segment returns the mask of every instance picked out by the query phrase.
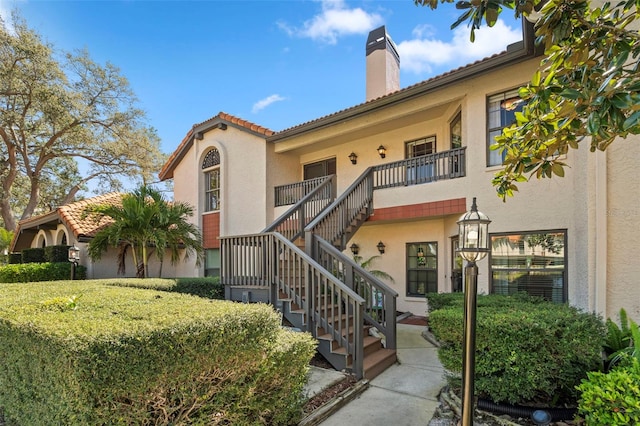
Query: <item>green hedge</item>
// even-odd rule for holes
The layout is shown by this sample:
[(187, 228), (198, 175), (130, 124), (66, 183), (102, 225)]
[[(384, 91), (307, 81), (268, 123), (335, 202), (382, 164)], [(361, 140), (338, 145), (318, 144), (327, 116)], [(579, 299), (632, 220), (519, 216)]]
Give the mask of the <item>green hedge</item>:
[[(11, 264), (0, 267), (0, 283), (20, 283), (44, 281), (49, 281), (66, 280), (70, 279), (71, 271), (71, 264), (68, 262), (64, 263), (59, 262), (55, 263), (33, 263)], [(86, 278), (86, 267), (79, 265), (76, 268), (76, 279), (82, 280)]]
[(594, 372), (588, 373), (588, 379), (583, 381), (577, 388), (581, 393), (578, 409), (579, 413), (585, 416), (586, 425), (606, 425), (611, 426), (636, 425), (640, 424), (640, 361), (635, 358), (629, 358), (626, 363), (622, 363), (606, 374), (601, 372)]
[(28, 248), (22, 250), (21, 255), (21, 263), (40, 263), (45, 262), (44, 248)]
[[(498, 402), (518, 403), (541, 402), (551, 404), (577, 401), (576, 387), (589, 371), (600, 370), (602, 366), (602, 347), (606, 330), (601, 319), (594, 315), (580, 312), (572, 307), (547, 302), (529, 301), (505, 296), (491, 295), (478, 297), (476, 336), (476, 350), (475, 391), (478, 396)], [(462, 369), (463, 307), (455, 304), (433, 311), (429, 316), (429, 324), (433, 333), (440, 342), (439, 357), (444, 367), (452, 373), (451, 382), (455, 384)]]
[(46, 246), (44, 249), (44, 257), (46, 262), (69, 262), (68, 250), (70, 246), (66, 245), (54, 245), (52, 246)]
[[(477, 307), (509, 307), (514, 305), (514, 303), (525, 303), (529, 304), (548, 303), (544, 298), (536, 296), (532, 296), (525, 292), (520, 292), (509, 296), (497, 295), (479, 295), (477, 299)], [(428, 314), (432, 311), (449, 307), (454, 307), (463, 309), (464, 305), (464, 293), (457, 292), (455, 293), (427, 293), (426, 297), (428, 304)]]
[(9, 253), (8, 262), (10, 264), (20, 264), (22, 261), (22, 255), (20, 252), (14, 253), (16, 252), (12, 253)]
[(187, 295), (112, 286), (93, 281), (67, 281), (53, 286), (36, 283), (29, 286), (10, 284), (0, 286), (0, 298), (3, 302), (0, 325), (0, 359), (4, 360), (0, 373), (0, 405), (9, 424), (31, 425), (54, 424), (76, 425), (95, 424), (194, 424), (283, 425), (296, 424), (302, 414), (303, 390), (309, 363), (316, 344), (309, 334), (292, 332), (280, 328), (280, 316), (268, 305), (213, 301)]
[(174, 279), (150, 278), (139, 279), (135, 278), (124, 278), (104, 279), (99, 281), (107, 285), (155, 290), (187, 294), (193, 295), (210, 299), (225, 300), (224, 287), (220, 282), (219, 277), (193, 277), (191, 278), (178, 278)]

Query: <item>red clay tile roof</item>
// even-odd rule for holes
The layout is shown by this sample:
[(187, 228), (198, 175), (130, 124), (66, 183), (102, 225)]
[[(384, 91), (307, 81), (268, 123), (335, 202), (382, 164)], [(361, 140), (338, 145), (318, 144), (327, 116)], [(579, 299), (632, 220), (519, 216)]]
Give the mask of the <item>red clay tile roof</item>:
[(91, 205), (121, 205), (123, 193), (113, 192), (58, 207), (58, 209), (61, 218), (68, 228), (76, 237), (81, 236), (86, 236), (93, 237), (101, 229), (114, 221), (109, 217), (103, 217), (100, 221), (96, 223), (95, 219), (90, 216), (83, 218), (84, 210)]
[(112, 222), (111, 218), (106, 217), (96, 223), (94, 218), (88, 217), (82, 217), (86, 207), (90, 205), (99, 205), (103, 204), (116, 205), (120, 205), (123, 194), (116, 192), (112, 192), (61, 206), (51, 212), (36, 216), (20, 221), (16, 233), (17, 236), (21, 230), (28, 229), (34, 226), (58, 220), (66, 225), (67, 229), (72, 232), (75, 237), (85, 236), (92, 237), (99, 229)]
[(194, 124), (185, 136), (179, 145), (169, 157), (159, 173), (160, 180), (165, 180), (173, 177), (173, 169), (179, 162), (181, 158), (191, 145), (195, 134), (199, 128), (207, 129), (207, 125), (217, 121), (222, 121), (240, 128), (245, 129), (260, 135), (270, 136), (276, 133), (267, 128), (229, 114), (224, 112), (219, 112), (218, 114), (200, 123)]

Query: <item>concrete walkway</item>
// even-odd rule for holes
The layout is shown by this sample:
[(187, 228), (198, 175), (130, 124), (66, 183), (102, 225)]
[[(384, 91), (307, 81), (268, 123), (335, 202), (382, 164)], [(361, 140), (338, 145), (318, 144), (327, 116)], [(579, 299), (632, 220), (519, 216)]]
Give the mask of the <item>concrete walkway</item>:
[(445, 384), (443, 369), (437, 357), (437, 349), (421, 336), (425, 326), (397, 324), (397, 350), (398, 362), (369, 382), (369, 387), (357, 397), (341, 408), (322, 423), (323, 426), (357, 426), (361, 425), (380, 426), (427, 426), (438, 404), (437, 394)]

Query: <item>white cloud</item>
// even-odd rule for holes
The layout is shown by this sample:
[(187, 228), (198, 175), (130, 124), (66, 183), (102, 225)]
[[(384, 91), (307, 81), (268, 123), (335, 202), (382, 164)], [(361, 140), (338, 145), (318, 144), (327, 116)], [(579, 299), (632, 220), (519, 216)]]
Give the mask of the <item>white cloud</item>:
[(277, 25), (290, 36), (297, 36), (311, 39), (329, 44), (336, 44), (339, 37), (347, 35), (360, 34), (365, 34), (374, 28), (382, 24), (383, 20), (380, 15), (373, 13), (369, 13), (360, 8), (348, 8), (343, 0), (322, 0), (322, 11), (321, 13), (306, 21), (299, 27), (294, 27), (283, 21), (278, 22)]
[(256, 113), (276, 102), (282, 101), (287, 99), (277, 94), (273, 94), (255, 103), (252, 108), (252, 113)]
[[(452, 40), (448, 42), (436, 39), (430, 27), (421, 26), (414, 29), (413, 34), (416, 38), (412, 40), (403, 41), (397, 45), (400, 54), (402, 70), (418, 74), (431, 73), (434, 67), (446, 65), (451, 68), (464, 65), (502, 51), (506, 49), (506, 46), (522, 39), (522, 30), (518, 28), (512, 28), (506, 25), (501, 19), (492, 28), (484, 27), (476, 31), (476, 39), (472, 44), (469, 39), (470, 31), (465, 25), (454, 29)], [(427, 38), (422, 37), (426, 34)]]
[(15, 30), (13, 26), (13, 23), (11, 15), (13, 10), (16, 6), (14, 1), (0, 0), (0, 17), (2, 20), (5, 28), (10, 34), (15, 35)]

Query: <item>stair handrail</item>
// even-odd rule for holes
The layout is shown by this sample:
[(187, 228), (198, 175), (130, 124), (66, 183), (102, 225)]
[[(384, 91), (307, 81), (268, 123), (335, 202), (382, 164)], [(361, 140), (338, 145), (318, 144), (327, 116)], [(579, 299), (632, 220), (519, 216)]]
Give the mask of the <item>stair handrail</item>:
[[(372, 210), (373, 200), (373, 167), (369, 167), (337, 198), (308, 224), (304, 229), (305, 237), (310, 234), (318, 235), (325, 240), (337, 245), (344, 250), (348, 240), (346, 230), (361, 211), (366, 208), (368, 217)], [(358, 223), (358, 227), (366, 218), (362, 222)]]
[(266, 228), (261, 232), (279, 232), (291, 241), (293, 241), (304, 235), (304, 229), (307, 225), (307, 218), (314, 218), (335, 200), (334, 186), (335, 174), (327, 176), (311, 191), (299, 200), (291, 207)]
[(314, 235), (312, 243), (314, 256), (322, 267), (342, 279), (341, 281), (365, 300), (364, 313), (364, 321), (374, 327), (386, 337), (386, 349), (396, 349), (397, 342), (396, 337), (396, 304), (397, 292), (336, 248), (331, 244), (320, 237)]
[[(281, 270), (279, 263), (281, 259), (297, 264), (298, 259), (303, 266), (305, 301), (302, 305), (309, 320), (309, 330), (314, 337), (318, 337), (318, 330), (321, 329), (341, 345), (352, 358), (352, 370), (358, 379), (364, 377), (363, 314), (365, 300), (284, 236), (277, 232), (264, 233), (220, 238), (222, 256), (224, 260), (221, 266), (221, 283), (231, 285), (238, 284), (269, 287), (271, 301), (274, 305), (279, 291), (290, 293), (295, 287), (285, 279), (286, 269)], [(344, 317), (350, 318), (345, 324), (334, 319)]]

